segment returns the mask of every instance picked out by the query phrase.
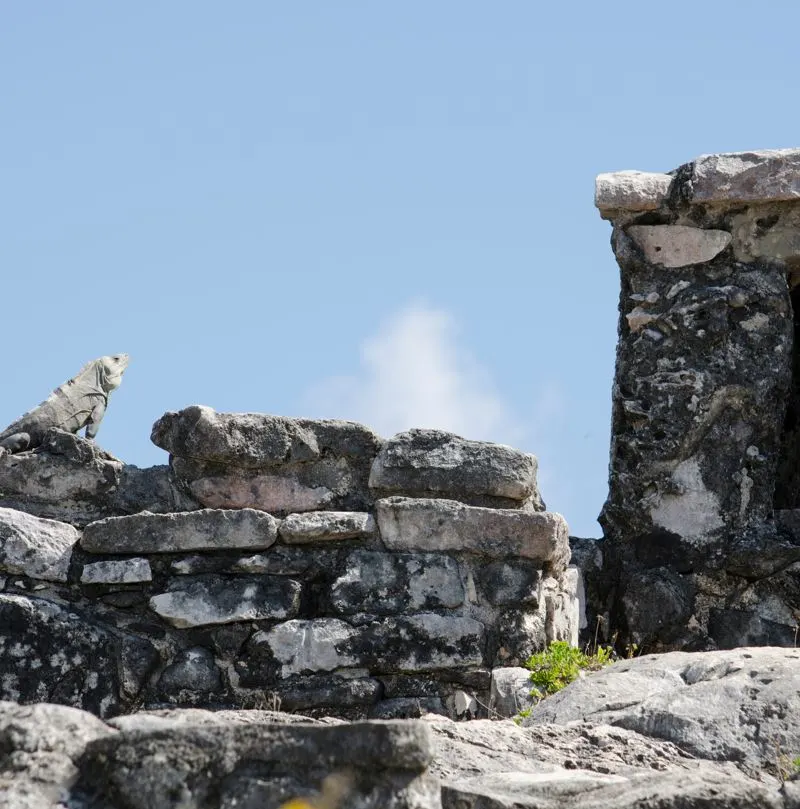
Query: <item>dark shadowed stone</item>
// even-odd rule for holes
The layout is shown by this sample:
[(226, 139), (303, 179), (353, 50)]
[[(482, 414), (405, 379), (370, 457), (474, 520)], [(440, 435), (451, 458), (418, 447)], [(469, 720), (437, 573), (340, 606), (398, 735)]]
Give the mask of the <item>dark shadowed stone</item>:
[(186, 582), (179, 580), (172, 590), (152, 597), (149, 602), (150, 608), (175, 627), (180, 628), (266, 619), (277, 620), (293, 617), (298, 612), (301, 586), (298, 581), (274, 577), (223, 579), (215, 576), (205, 580)]
[(544, 509), (536, 485), (537, 462), (535, 457), (504, 445), (467, 440), (453, 434), (437, 430), (414, 429), (397, 435), (384, 444), (373, 465), (368, 485), (382, 496), (394, 494), (415, 497), (442, 497), (475, 505), (512, 506), (527, 500), (538, 510)]
[(131, 700), (138, 696), (149, 676), (160, 662), (160, 657), (157, 650), (149, 639), (131, 634), (124, 634), (119, 641), (119, 671), (121, 692), (124, 697)]
[(347, 678), (329, 674), (317, 675), (295, 676), (279, 683), (275, 691), (280, 703), (280, 709), (287, 711), (303, 711), (327, 708), (336, 711), (363, 706), (372, 706), (380, 697), (382, 691), (380, 681), (366, 677)]
[(192, 550), (265, 549), (275, 543), (277, 536), (277, 520), (269, 514), (251, 509), (235, 510), (204, 509), (185, 513), (163, 514), (144, 513), (128, 516), (107, 518), (87, 525), (81, 540), (81, 547), (91, 553), (161, 553)]
[(376, 502), (377, 518), (381, 536), (388, 549), (395, 551), (462, 551), (478, 553), (493, 557), (519, 556), (550, 564), (554, 569), (564, 569), (569, 559), (568, 527), (563, 517), (555, 513), (473, 507), (449, 500), (392, 497)]
[(464, 593), (457, 562), (449, 556), (430, 554), (393, 554), (365, 551), (355, 551), (348, 556), (344, 564), (345, 572), (331, 586), (331, 603), (339, 613), (367, 612), (386, 614), (421, 611), (440, 608), (454, 608), (464, 603)]
[(531, 655), (544, 649), (553, 638), (548, 637), (546, 615), (542, 609), (535, 612), (522, 612), (518, 610), (509, 609), (501, 615), (496, 623), (495, 630), (498, 639), (497, 650), (494, 661), (494, 666), (522, 666)]
[(160, 690), (168, 694), (178, 694), (184, 690), (207, 693), (218, 691), (222, 688), (222, 680), (221, 673), (210, 651), (203, 647), (193, 647), (178, 654), (176, 658), (162, 673), (158, 685)]
[(370, 708), (369, 715), (370, 719), (415, 719), (430, 713), (442, 715), (447, 715), (447, 710), (441, 698), (435, 697), (406, 697), (382, 700)]
[(539, 601), (542, 577), (541, 566), (533, 561), (521, 560), (505, 560), (492, 562), (477, 569), (477, 576), (481, 589), (489, 603), (498, 606), (525, 604), (536, 607)]
[(324, 777), (332, 773), (350, 771), (353, 775), (347, 801), (364, 809), (436, 809), (440, 806), (438, 782), (425, 773), (432, 756), (430, 730), (423, 723), (397, 722), (365, 722), (329, 726), (310, 724), (246, 724), (176, 725), (152, 730), (126, 731), (89, 743), (82, 764), (82, 777), (76, 792), (97, 796), (105, 805), (124, 806), (128, 809), (177, 809), (191, 805), (196, 809), (218, 809), (221, 805), (249, 809), (279, 806), (290, 799), (313, 795)]
[(12, 595), (0, 595), (0, 697), (19, 702), (51, 702), (82, 708), (100, 716), (114, 715), (119, 709), (119, 675), (118, 670), (119, 642), (114, 634), (88, 620), (79, 613), (42, 599)]
[(720, 649), (733, 649), (745, 646), (797, 646), (797, 625), (791, 626), (772, 621), (759, 615), (754, 611), (738, 609), (713, 609), (709, 617), (708, 628), (709, 635)]
[(629, 574), (626, 579), (622, 598), (629, 630), (632, 641), (640, 645), (653, 641), (658, 638), (667, 638), (690, 617), (692, 604), (692, 593), (687, 579), (665, 568), (655, 568), (650, 570)]

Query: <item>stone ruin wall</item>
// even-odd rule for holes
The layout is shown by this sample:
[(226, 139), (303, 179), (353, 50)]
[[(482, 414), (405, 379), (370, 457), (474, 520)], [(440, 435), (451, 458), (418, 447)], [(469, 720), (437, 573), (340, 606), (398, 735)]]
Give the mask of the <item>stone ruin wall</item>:
[(432, 711), (460, 718), (486, 715), (493, 678), (556, 638), (577, 643), (579, 575), (569, 564), (568, 530), (562, 516), (545, 511), (536, 484), (536, 458), (505, 446), (469, 441), (439, 431), (415, 430), (384, 441), (367, 428), (351, 422), (301, 420), (255, 414), (220, 414), (202, 406), (164, 415), (154, 426), (152, 440), (170, 453), (169, 467), (128, 467), (81, 437), (53, 430), (40, 449), (0, 458), (0, 696), (17, 702), (62, 702), (104, 716), (164, 705), (268, 708), (349, 717), (401, 717)]
[(800, 342), (800, 150), (706, 155), (667, 174), (625, 171), (597, 177), (596, 206), (613, 227), (612, 245), (621, 273), (619, 336), (614, 383), (609, 495), (600, 519), (604, 531), (602, 575), (595, 570), (596, 611), (607, 626), (647, 650), (728, 648), (751, 645), (796, 645), (800, 607)]

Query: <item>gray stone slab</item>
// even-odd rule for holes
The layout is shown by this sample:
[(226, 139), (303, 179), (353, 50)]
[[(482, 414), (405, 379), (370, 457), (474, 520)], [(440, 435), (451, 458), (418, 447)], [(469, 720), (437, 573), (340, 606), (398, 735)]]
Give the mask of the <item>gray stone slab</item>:
[(213, 578), (185, 583), (181, 582), (175, 589), (152, 597), (149, 602), (150, 609), (177, 628), (182, 628), (268, 619), (281, 620), (293, 617), (298, 612), (301, 587), (299, 582), (289, 579), (267, 576), (258, 578), (239, 578), (232, 580)]
[(800, 198), (800, 149), (788, 149), (703, 155), (694, 160), (692, 176), (693, 202), (729, 203), (786, 201)]
[[(437, 430), (414, 429), (394, 436), (383, 445), (372, 467), (369, 482), (371, 488), (384, 495), (394, 494), (419, 497), (438, 496), (466, 502), (488, 497), (520, 502), (531, 499), (538, 506), (539, 497), (536, 485), (537, 462), (534, 456), (504, 445), (467, 440), (453, 434)], [(475, 505), (490, 505), (490, 503), (474, 502)]]
[(595, 186), (595, 206), (602, 211), (607, 210), (647, 211), (657, 209), (667, 198), (673, 178), (670, 174), (636, 171), (629, 170), (597, 175)]
[(166, 514), (143, 513), (129, 516), (111, 517), (86, 525), (80, 546), (88, 552), (113, 554), (160, 553), (200, 550), (265, 549), (274, 544), (277, 538), (278, 521), (267, 513), (251, 509), (232, 510), (220, 509), (203, 509), (195, 511)]
[(322, 511), (289, 515), (280, 522), (279, 535), (284, 544), (303, 544), (321, 541), (332, 541), (370, 537), (376, 530), (375, 521), (371, 514), (364, 512), (350, 512)]
[(147, 582), (152, 581), (152, 571), (148, 560), (143, 558), (132, 558), (121, 560), (109, 560), (84, 564), (80, 579), (83, 584), (125, 584)]
[(0, 508), (0, 571), (56, 582), (66, 582), (72, 550), (81, 535), (72, 525), (52, 520), (39, 518), (14, 509)]
[(377, 518), (382, 540), (389, 549), (399, 551), (463, 551), (483, 554), (492, 557), (507, 557), (518, 556), (537, 560), (543, 564), (550, 563), (554, 568), (565, 567), (569, 558), (568, 526), (563, 517), (555, 513), (473, 507), (449, 500), (419, 499), (393, 497), (380, 500), (376, 503)]

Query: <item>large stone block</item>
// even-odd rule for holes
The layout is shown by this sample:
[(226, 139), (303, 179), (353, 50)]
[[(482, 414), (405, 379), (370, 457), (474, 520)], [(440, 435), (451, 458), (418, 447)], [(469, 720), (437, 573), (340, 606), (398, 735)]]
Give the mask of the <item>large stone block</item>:
[(51, 702), (82, 708), (100, 716), (109, 716), (119, 712), (122, 703), (121, 690), (123, 678), (129, 678), (128, 693), (134, 694), (154, 662), (151, 644), (144, 639), (108, 629), (78, 612), (39, 598), (0, 594), (0, 698), (20, 702)]
[(203, 509), (184, 513), (162, 514), (143, 513), (127, 516), (106, 518), (86, 525), (81, 541), (81, 547), (88, 552), (115, 554), (163, 553), (196, 550), (217, 551), (232, 549), (248, 549), (261, 550), (270, 547), (277, 539), (278, 521), (269, 514), (252, 509), (233, 510)]
[(186, 583), (180, 582), (170, 591), (152, 597), (149, 602), (150, 609), (177, 628), (181, 628), (267, 619), (280, 620), (293, 617), (298, 612), (301, 588), (300, 582), (289, 579), (265, 576), (258, 578), (246, 578), (226, 579), (211, 577)]
[(605, 217), (611, 212), (623, 210), (628, 211), (648, 211), (658, 209), (667, 199), (673, 179), (670, 174), (636, 171), (619, 171), (610, 173), (604, 173), (597, 176), (595, 187), (595, 205), (601, 211), (601, 215)]
[(328, 672), (350, 668), (367, 669), (372, 673), (406, 671), (411, 672), (482, 666), (484, 658), (485, 633), (483, 624), (466, 617), (421, 613), (408, 617), (390, 617), (354, 626), (340, 619), (324, 618), (308, 620), (292, 620), (255, 634), (248, 644), (247, 654), (240, 659), (238, 667), (244, 685), (256, 685), (295, 675)]
[(343, 614), (361, 612), (380, 614), (390, 614), (459, 607), (464, 601), (464, 591), (457, 562), (449, 556), (433, 554), (389, 554), (379, 552), (357, 551), (350, 554), (345, 561), (345, 573), (335, 580), (331, 589), (331, 603), (337, 611)]
[(465, 551), (497, 558), (517, 556), (535, 560), (554, 569), (564, 569), (569, 559), (568, 527), (563, 517), (557, 513), (471, 507), (451, 500), (417, 499), (393, 497), (376, 502), (377, 518), (381, 536), (387, 547), (396, 551)]
[(786, 201), (800, 199), (800, 149), (788, 149), (702, 155), (694, 161), (691, 181), (693, 202), (734, 204), (743, 203)]
[(73, 547), (79, 539), (79, 533), (73, 526), (53, 520), (38, 518), (14, 509), (0, 508), (0, 571), (56, 582), (66, 582)]
[(175, 413), (167, 413), (154, 426), (152, 438), (156, 444), (170, 451), (173, 473), (185, 491), (204, 506), (212, 508), (254, 508), (280, 514), (320, 510), (363, 510), (372, 504), (367, 484), (370, 467), (382, 440), (366, 427), (352, 422), (284, 418), (262, 414), (218, 414), (210, 408), (194, 406)]
[(425, 772), (432, 758), (430, 731), (424, 723), (375, 721), (330, 726), (315, 724), (197, 724), (175, 723), (150, 730), (124, 731), (89, 743), (82, 763), (82, 777), (77, 788), (80, 793), (98, 796), (104, 805), (140, 809), (179, 809), (190, 806), (199, 809), (226, 807), (277, 807), (300, 797), (322, 806), (352, 805), (367, 809), (440, 809), (439, 783)]
[(195, 508), (196, 504), (174, 486), (165, 465), (143, 469), (124, 464), (91, 441), (70, 433), (53, 429), (46, 434), (42, 446), (35, 450), (0, 456), (0, 506), (22, 510), (38, 516), (65, 521), (78, 526), (113, 515), (136, 513), (145, 509), (157, 512), (172, 512)]
[(401, 495), (415, 497), (441, 497), (476, 505), (512, 507), (527, 501), (537, 510), (544, 509), (536, 485), (537, 462), (535, 457), (504, 445), (467, 440), (453, 434), (437, 430), (414, 429), (394, 436), (383, 445), (372, 467), (368, 485), (380, 495)]
[(330, 512), (326, 511), (297, 514), (291, 514), (281, 521), (279, 529), (280, 538), (284, 543), (298, 545), (324, 541), (335, 541), (368, 537), (375, 533), (376, 529), (375, 521), (371, 514), (364, 512)]

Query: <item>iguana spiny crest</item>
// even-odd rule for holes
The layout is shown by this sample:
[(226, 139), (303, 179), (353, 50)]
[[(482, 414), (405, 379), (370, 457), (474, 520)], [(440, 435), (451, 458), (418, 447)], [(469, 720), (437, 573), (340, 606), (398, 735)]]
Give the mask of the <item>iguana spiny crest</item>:
[(56, 389), (45, 401), (0, 432), (0, 456), (4, 450), (14, 453), (40, 446), (47, 431), (54, 428), (74, 433), (86, 427), (86, 438), (94, 439), (107, 406), (109, 394), (121, 384), (122, 376), (130, 360), (127, 354), (116, 354), (102, 357), (86, 364), (77, 375)]

